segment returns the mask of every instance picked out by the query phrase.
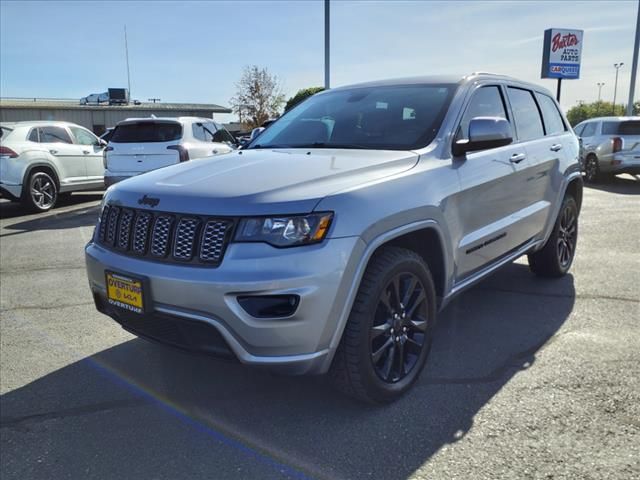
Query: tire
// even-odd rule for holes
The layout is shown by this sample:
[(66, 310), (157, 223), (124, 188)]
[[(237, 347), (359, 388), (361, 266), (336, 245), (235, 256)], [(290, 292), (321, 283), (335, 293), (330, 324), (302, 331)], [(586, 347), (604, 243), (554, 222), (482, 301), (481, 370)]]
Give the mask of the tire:
[[(334, 385), (345, 394), (367, 403), (380, 404), (392, 402), (408, 391), (418, 378), (425, 365), (430, 351), (436, 312), (436, 297), (434, 284), (428, 266), (420, 256), (411, 250), (395, 247), (383, 247), (370, 261), (365, 272), (329, 373)], [(399, 290), (399, 296), (394, 292)]]
[(543, 277), (560, 277), (566, 274), (569, 270), (574, 259), (578, 236), (578, 208), (575, 200), (572, 196), (566, 195), (563, 201), (551, 235), (543, 248), (539, 251), (528, 255), (528, 260), (531, 271), (537, 275)]
[(27, 181), (22, 197), (22, 203), (30, 210), (38, 212), (45, 212), (54, 207), (58, 199), (58, 188), (56, 183), (50, 173), (41, 170), (31, 172)]
[(602, 180), (602, 174), (601, 174), (597, 157), (591, 153), (585, 160), (584, 171), (585, 173), (584, 178), (587, 183), (596, 183)]

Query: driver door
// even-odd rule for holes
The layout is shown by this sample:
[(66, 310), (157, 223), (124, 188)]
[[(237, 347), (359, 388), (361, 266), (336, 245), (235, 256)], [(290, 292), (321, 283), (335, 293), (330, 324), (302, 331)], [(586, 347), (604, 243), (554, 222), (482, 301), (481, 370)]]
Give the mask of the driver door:
[[(456, 281), (461, 281), (497, 260), (518, 246), (518, 235), (514, 235), (513, 229), (519, 211), (525, 208), (525, 202), (522, 192), (526, 187), (525, 169), (526, 161), (526, 152), (523, 144), (515, 144), (468, 153), (464, 157), (454, 159), (460, 182), (460, 190), (455, 199), (458, 227), (455, 252)], [(473, 94), (467, 106), (456, 135), (456, 140), (468, 138), (468, 127), (471, 120), (477, 117), (499, 117), (509, 120), (512, 126), (512, 134), (515, 138), (515, 130), (506, 105), (504, 92), (499, 85), (480, 86)]]

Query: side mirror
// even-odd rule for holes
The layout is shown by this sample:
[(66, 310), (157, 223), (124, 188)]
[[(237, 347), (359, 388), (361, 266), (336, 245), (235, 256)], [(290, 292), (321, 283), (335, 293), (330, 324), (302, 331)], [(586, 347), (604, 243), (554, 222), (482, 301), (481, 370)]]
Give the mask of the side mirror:
[(475, 117), (470, 121), (469, 126), (468, 139), (458, 140), (453, 145), (453, 152), (454, 156), (462, 156), (469, 152), (488, 149), (495, 148), (511, 144), (513, 140), (510, 123), (506, 119), (498, 117)]
[(251, 131), (250, 140), (251, 141), (252, 141), (260, 135), (265, 129), (264, 127), (258, 127), (256, 128), (255, 128)]
[(108, 143), (104, 140), (99, 138), (98, 141), (98, 146), (102, 148), (106, 147)]

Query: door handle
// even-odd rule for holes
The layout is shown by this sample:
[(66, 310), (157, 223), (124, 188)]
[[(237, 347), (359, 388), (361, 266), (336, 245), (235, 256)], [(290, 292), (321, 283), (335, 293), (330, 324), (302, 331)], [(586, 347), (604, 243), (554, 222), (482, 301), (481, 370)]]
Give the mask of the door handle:
[(51, 149), (49, 151), (52, 155), (56, 155), (58, 152), (57, 150)]
[(562, 149), (562, 144), (555, 144), (550, 147), (550, 150), (556, 152)]
[(517, 154), (513, 154), (510, 158), (510, 162), (513, 163), (517, 164), (524, 160), (526, 157), (527, 156), (523, 153), (519, 153)]
[(217, 149), (213, 149), (215, 150), (212, 150), (212, 152), (214, 155), (218, 154), (218, 150)]
[(87, 155), (88, 154), (91, 152), (88, 150), (83, 150), (83, 154)]

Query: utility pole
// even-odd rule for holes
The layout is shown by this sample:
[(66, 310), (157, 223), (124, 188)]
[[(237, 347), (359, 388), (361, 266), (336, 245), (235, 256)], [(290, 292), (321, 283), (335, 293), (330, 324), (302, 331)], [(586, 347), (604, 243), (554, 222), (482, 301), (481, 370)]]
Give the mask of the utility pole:
[(618, 76), (619, 70), (624, 64), (625, 63), (622, 62), (614, 64), (614, 68), (616, 69), (615, 81), (614, 86), (613, 107), (613, 114), (615, 117), (615, 113), (617, 89)]
[(603, 82), (599, 82), (597, 83), (598, 89), (598, 104), (601, 100), (601, 93), (602, 87), (606, 84)]
[(324, 83), (324, 88), (328, 90), (330, 87), (330, 0), (324, 0), (324, 27), (325, 52), (324, 64), (325, 62)]
[(130, 72), (129, 63), (128, 48), (127, 35), (126, 24), (124, 27), (125, 46), (126, 62), (127, 71), (128, 91), (128, 97), (127, 101), (130, 101), (131, 97), (131, 93)]
[(629, 98), (626, 111), (627, 116), (633, 116), (633, 107), (635, 88), (636, 78), (638, 66), (638, 60), (640, 41), (640, 0), (638, 3), (638, 10), (637, 17), (635, 38), (633, 59), (632, 64), (631, 79), (629, 93)]

